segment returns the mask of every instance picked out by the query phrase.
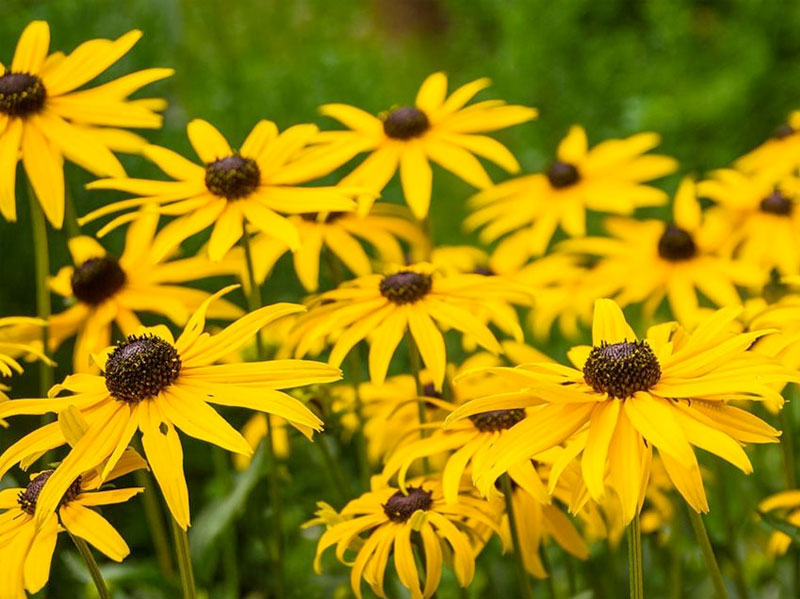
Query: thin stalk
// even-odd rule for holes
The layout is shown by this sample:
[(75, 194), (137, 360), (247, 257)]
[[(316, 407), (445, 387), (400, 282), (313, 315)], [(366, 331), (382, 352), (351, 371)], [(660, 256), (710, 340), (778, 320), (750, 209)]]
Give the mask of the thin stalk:
[(135, 474), (137, 485), (146, 489), (142, 495), (148, 527), (152, 538), (158, 564), (163, 576), (171, 579), (175, 572), (165, 525), (163, 521), (163, 514), (154, 491), (152, 480), (144, 470), (137, 470)]
[[(239, 578), (236, 535), (235, 523), (223, 532), (222, 561), (225, 583), (229, 596), (233, 599), (239, 599)], [(232, 490), (233, 482), (230, 471), (227, 453), (219, 447), (211, 447), (215, 476), (222, 484), (224, 494), (228, 494)]]
[(730, 512), (730, 507), (727, 500), (729, 496), (726, 487), (726, 481), (723, 462), (717, 459), (716, 464), (717, 481), (720, 488), (720, 505), (723, 521), (725, 526), (727, 550), (733, 569), (733, 579), (736, 586), (739, 599), (748, 599), (748, 593), (743, 573), (744, 572), (737, 548), (736, 527)]
[[(416, 384), (416, 388), (418, 412), (418, 417), (421, 428), (427, 423), (426, 404), (422, 399), (424, 395), (424, 386), (421, 379), (421, 360), (419, 350), (411, 332), (407, 329), (406, 337), (412, 373)], [(424, 457), (422, 462), (423, 466), (423, 472), (427, 473), (430, 471), (428, 458)], [(427, 437), (427, 429), (420, 428), (420, 439)]]
[(567, 574), (569, 596), (572, 597), (577, 594), (577, 581), (575, 567), (573, 558), (569, 555), (565, 555), (564, 557)]
[(511, 479), (507, 474), (501, 476), (502, 486), (502, 490), (504, 495), (512, 542), (520, 594), (520, 599), (532, 599), (532, 593), (530, 583), (530, 578), (526, 570), (524, 565), (516, 519), (513, 507)]
[[(270, 414), (266, 414), (267, 424), (267, 436), (266, 443), (269, 460), (269, 472), (268, 470), (270, 500), (273, 510), (273, 525), (275, 561), (275, 572), (274, 579), (276, 595), (278, 599), (285, 597), (284, 569), (284, 555), (282, 525), (282, 498), (280, 492), (280, 480), (275, 447), (273, 422)], [(249, 307), (251, 311), (259, 309), (262, 305), (261, 290), (255, 279), (251, 246), (249, 236), (245, 233), (242, 237), (250, 289), (248, 296)], [(262, 338), (259, 330), (256, 336), (258, 359), (263, 360), (266, 354)]]
[(327, 438), (321, 434), (314, 444), (318, 449), (322, 459), (324, 467), (330, 478), (341, 505), (345, 504), (350, 496), (348, 485), (336, 461), (331, 454), (327, 444)]
[(549, 599), (556, 599), (557, 596), (553, 577), (553, 573), (551, 565), (545, 549), (544, 544), (540, 544), (540, 559), (547, 576), (544, 581), (548, 592)]
[(187, 533), (181, 527), (174, 518), (171, 518), (176, 554), (181, 580), (183, 592), (183, 599), (196, 599), (197, 595)]
[(692, 526), (705, 561), (708, 572), (715, 590), (715, 593), (718, 599), (728, 599), (727, 591), (707, 533), (704, 523), (700, 514), (687, 505), (687, 509)]
[(786, 393), (788, 401), (781, 411), (782, 438), (780, 443), (783, 453), (784, 476), (787, 489), (797, 489), (795, 449), (794, 444), (793, 401), (798, 398), (797, 385), (793, 384), (786, 388)]
[[(43, 353), (49, 357), (49, 319), (51, 314), (50, 292), (48, 280), (50, 272), (47, 228), (44, 214), (32, 188), (29, 182), (27, 187), (30, 204), (32, 233), (34, 248), (37, 316), (47, 322), (48, 324), (42, 327)], [(49, 364), (45, 361), (39, 361), (39, 391), (41, 397), (46, 397), (48, 391), (53, 385), (54, 377), (52, 364)], [(50, 415), (44, 415), (43, 420), (44, 424), (50, 421)]]
[(87, 544), (83, 539), (68, 532), (69, 535), (82, 557), (87, 567), (98, 593), (100, 599), (109, 599), (110, 595), (108, 589), (97, 564)]
[(65, 205), (64, 228), (69, 240), (82, 234), (77, 218), (77, 214), (74, 201), (74, 198), (70, 190), (69, 186), (65, 186)]
[(641, 534), (639, 514), (637, 513), (627, 528), (628, 552), (628, 567), (629, 591), (631, 599), (643, 599), (644, 595), (643, 582), (643, 572), (642, 555)]

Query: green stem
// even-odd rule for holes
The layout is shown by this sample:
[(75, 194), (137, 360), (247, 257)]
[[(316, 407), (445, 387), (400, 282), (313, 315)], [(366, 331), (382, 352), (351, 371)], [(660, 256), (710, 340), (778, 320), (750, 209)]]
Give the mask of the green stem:
[(73, 542), (81, 555), (88, 569), (98, 593), (100, 599), (109, 599), (110, 595), (108, 589), (97, 564), (87, 544), (83, 539), (72, 534), (68, 533)]
[(794, 403), (799, 397), (797, 385), (791, 384), (785, 391), (788, 396), (788, 401), (781, 411), (781, 417), (782, 433), (781, 444), (783, 455), (784, 476), (787, 489), (797, 489), (796, 468), (796, 463), (794, 451), (794, 432), (793, 413)]
[[(424, 386), (421, 379), (421, 360), (419, 350), (409, 329), (406, 334), (410, 363), (416, 386), (419, 425), (422, 427), (427, 423), (426, 404), (422, 399), (425, 395), (424, 390)], [(427, 474), (430, 470), (428, 458), (426, 456), (423, 460), (423, 472)], [(427, 436), (427, 430), (424, 428), (420, 428), (420, 438), (423, 439)]]
[[(274, 580), (276, 595), (279, 599), (285, 598), (282, 520), (282, 498), (280, 492), (280, 480), (278, 468), (278, 461), (276, 456), (274, 428), (271, 415), (267, 413), (267, 436), (266, 443), (269, 460), (269, 487), (270, 499), (273, 510), (273, 524), (275, 567)], [(262, 305), (261, 289), (255, 278), (250, 240), (248, 235), (244, 234), (242, 238), (249, 281), (250, 291), (248, 295), (249, 307), (251, 311), (258, 310)], [(263, 360), (265, 356), (265, 348), (259, 331), (256, 337), (258, 356), (259, 360)]]
[(701, 515), (687, 505), (687, 511), (699, 545), (705, 561), (708, 572), (715, 590), (716, 595), (718, 599), (727, 599), (728, 596), (720, 570), (717, 562), (704, 524)]
[[(49, 321), (51, 313), (50, 293), (48, 280), (50, 272), (47, 227), (44, 214), (32, 188), (28, 182), (28, 196), (30, 201), (32, 232), (34, 248), (37, 316), (46, 321), (47, 325), (42, 328), (43, 353), (49, 356)], [(52, 366), (44, 361), (39, 362), (39, 391), (41, 397), (46, 397), (48, 392), (53, 385), (54, 377)], [(44, 423), (50, 422), (50, 416), (46, 414), (43, 418)]]
[(644, 595), (641, 534), (639, 514), (637, 513), (627, 528), (628, 552), (628, 567), (629, 589), (631, 599), (643, 599)]
[(77, 214), (74, 201), (74, 198), (70, 190), (69, 186), (65, 186), (65, 204), (64, 227), (68, 239), (70, 239), (81, 235), (81, 230), (77, 218)]
[(564, 557), (567, 574), (568, 582), (568, 586), (569, 596), (572, 597), (577, 594), (577, 583), (575, 567), (573, 558), (566, 553)]
[[(235, 522), (233, 525), (226, 529), (223, 533), (222, 561), (225, 581), (229, 597), (233, 599), (239, 599), (239, 578)], [(233, 485), (227, 452), (218, 447), (212, 447), (212, 459), (214, 466), (215, 477), (221, 482), (225, 496), (231, 492)]]
[(171, 518), (176, 554), (181, 580), (183, 591), (183, 599), (196, 599), (197, 595), (187, 533), (177, 522), (174, 518)]
[(336, 461), (332, 456), (327, 444), (327, 439), (324, 435), (320, 435), (315, 441), (314, 445), (317, 447), (322, 458), (324, 467), (330, 478), (341, 505), (345, 504), (350, 496), (348, 485)]
[(547, 576), (544, 581), (548, 592), (548, 597), (551, 599), (556, 599), (557, 595), (556, 594), (555, 585), (553, 577), (553, 571), (543, 543), (540, 546), (540, 559)]
[(137, 485), (146, 489), (142, 495), (149, 532), (152, 538), (157, 559), (162, 575), (166, 578), (171, 578), (174, 574), (174, 565), (172, 560), (166, 528), (163, 521), (163, 515), (152, 484), (152, 480), (144, 470), (137, 470), (135, 474)]
[(502, 486), (511, 536), (515, 561), (515, 565), (518, 579), (520, 595), (520, 599), (532, 599), (532, 594), (530, 584), (530, 579), (525, 567), (521, 550), (521, 545), (513, 507), (511, 478), (506, 474), (501, 476)]
[(733, 579), (737, 589), (739, 599), (748, 599), (748, 593), (746, 584), (744, 578), (744, 572), (737, 548), (736, 527), (730, 511), (730, 507), (728, 501), (729, 496), (726, 486), (726, 480), (723, 461), (717, 459), (716, 464), (716, 471), (718, 484), (720, 488), (720, 507), (723, 520), (725, 526), (727, 550), (733, 569)]

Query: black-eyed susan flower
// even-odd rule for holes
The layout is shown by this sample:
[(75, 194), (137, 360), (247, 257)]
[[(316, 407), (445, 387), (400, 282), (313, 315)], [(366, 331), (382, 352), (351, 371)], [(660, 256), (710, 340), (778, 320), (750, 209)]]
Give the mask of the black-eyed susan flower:
[[(165, 326), (143, 328), (97, 357), (102, 375), (74, 374), (52, 388), (48, 399), (11, 400), (0, 405), (0, 417), (22, 414), (59, 413), (71, 406), (78, 408), (89, 425), (87, 431), (46, 484), (39, 499), (36, 518), (39, 525), (54, 511), (61, 496), (79, 473), (107, 459), (103, 477), (113, 467), (137, 430), (141, 431), (145, 454), (176, 522), (185, 529), (190, 521), (187, 488), (183, 472), (182, 450), (177, 430), (236, 453), (251, 454), (251, 446), (209, 404), (236, 406), (281, 416), (308, 437), (321, 429), (322, 423), (306, 406), (279, 389), (338, 380), (340, 371), (322, 363), (297, 360), (279, 360), (233, 364), (214, 364), (251, 340), (262, 326), (283, 315), (303, 311), (303, 306), (284, 303), (268, 306), (249, 313), (214, 335), (203, 332), (208, 304), (236, 286), (226, 288), (207, 299), (193, 315), (177, 341)], [(10, 446), (0, 458), (0, 474), (25, 457), (63, 444), (65, 439), (58, 425), (47, 425)], [(65, 389), (72, 395), (57, 397)]]
[[(439, 585), (446, 554), (452, 556), (452, 566), (460, 586), (467, 587), (474, 576), (476, 555), (483, 546), (475, 529), (479, 525), (499, 533), (499, 513), (490, 503), (463, 493), (456, 504), (447, 504), (443, 498), (440, 485), (435, 481), (418, 479), (410, 483), (405, 493), (398, 489), (374, 483), (372, 490), (349, 502), (338, 515), (329, 513), (311, 522), (330, 524), (319, 540), (314, 564), (316, 572), (321, 572), (321, 557), (325, 550), (336, 545), (336, 558), (351, 567), (350, 583), (357, 598), (362, 598), (362, 579), (368, 583), (375, 594), (385, 599), (384, 579), (388, 561), (392, 554), (399, 581), (410, 592), (412, 599), (427, 599), (433, 596)], [(418, 537), (425, 575), (419, 571), (412, 546)], [(348, 551), (355, 554), (354, 561), (345, 561)]]
[(172, 75), (173, 69), (156, 68), (139, 71), (89, 89), (75, 91), (102, 73), (128, 52), (141, 36), (141, 31), (134, 30), (115, 40), (96, 39), (83, 43), (67, 56), (60, 52), (49, 54), (50, 30), (46, 21), (34, 21), (27, 26), (19, 40), (10, 66), (0, 65), (0, 213), (8, 221), (16, 221), (15, 187), (16, 165), (21, 158), (26, 173), (47, 218), (55, 228), (61, 228), (64, 217), (64, 158), (99, 176), (124, 177), (126, 172), (112, 151), (136, 151), (147, 142), (120, 128), (160, 128), (163, 117), (157, 112), (166, 106), (161, 100), (147, 99), (129, 100), (128, 96), (148, 84)]
[(699, 293), (717, 307), (739, 305), (743, 302), (736, 287), (758, 287), (766, 280), (766, 273), (753, 264), (721, 255), (719, 250), (725, 241), (727, 228), (721, 220), (704, 216), (696, 197), (696, 185), (689, 179), (684, 179), (677, 190), (673, 208), (674, 222), (612, 218), (606, 220), (605, 227), (610, 236), (567, 240), (559, 244), (559, 251), (598, 258), (596, 264), (585, 280), (585, 285), (595, 293), (612, 297), (622, 306), (643, 302), (644, 315), (650, 319), (666, 297), (674, 319), (688, 327), (694, 326), (703, 316)]
[(44, 587), (49, 578), (51, 563), (59, 533), (65, 530), (74, 536), (82, 538), (112, 560), (120, 562), (129, 554), (129, 549), (123, 538), (103, 516), (92, 508), (125, 502), (144, 490), (140, 488), (101, 488), (102, 483), (114, 480), (131, 472), (148, 466), (133, 450), (127, 450), (103, 479), (97, 469), (86, 470), (73, 479), (59, 500), (56, 511), (37, 526), (34, 516), (43, 487), (54, 474), (52, 469), (33, 474), (25, 488), (6, 488), (0, 491), (0, 510), (5, 510), (0, 516), (0, 576), (3, 581), (0, 597), (11, 599), (25, 599), (25, 591), (36, 593)]
[(728, 400), (780, 400), (774, 385), (797, 379), (797, 373), (749, 350), (753, 342), (770, 331), (737, 332), (738, 308), (723, 308), (699, 324), (691, 335), (672, 322), (650, 328), (647, 338), (639, 341), (618, 307), (612, 300), (597, 300), (593, 324), (593, 346), (574, 347), (568, 354), (575, 368), (545, 362), (495, 370), (498, 375), (517, 382), (517, 392), (507, 399), (503, 393), (470, 401), (451, 414), (451, 421), (492, 410), (528, 408), (529, 415), (497, 441), (484, 459), (485, 468), (472, 471), (477, 485), (485, 494), (499, 476), (515, 465), (571, 438), (572, 455), (581, 457), (583, 479), (591, 496), (601, 501), (610, 487), (619, 500), (626, 525), (641, 508), (654, 446), (658, 451), (673, 484), (695, 511), (708, 511), (703, 483), (693, 446), (716, 454), (748, 474), (753, 470), (742, 444), (777, 442), (779, 432), (750, 413), (728, 404)]
[(407, 330), (415, 340), (424, 364), (430, 371), (435, 390), (440, 390), (445, 377), (446, 355), (444, 340), (439, 327), (452, 328), (475, 339), (478, 344), (497, 354), (502, 350), (493, 333), (473, 312), (478, 308), (488, 310), (492, 319), (505, 324), (509, 329), (520, 330), (516, 314), (494, 309), (497, 305), (530, 304), (531, 297), (526, 288), (498, 277), (475, 274), (439, 275), (430, 264), (422, 263), (403, 267), (388, 275), (375, 274), (357, 278), (313, 299), (309, 313), (298, 321), (296, 331), (299, 341), (295, 351), (298, 358), (304, 356), (312, 345), (339, 332), (331, 352), (330, 364), (339, 365), (350, 350), (360, 341), (368, 337), (370, 341), (369, 364), (370, 379), (378, 384), (385, 380), (391, 358)]
[(753, 150), (736, 161), (735, 167), (749, 173), (760, 172), (779, 177), (794, 172), (800, 165), (800, 110), (795, 110), (789, 116), (786, 122), (777, 127), (770, 138)]
[(497, 272), (517, 269), (531, 257), (544, 254), (555, 231), (559, 227), (572, 238), (586, 235), (586, 210), (630, 215), (638, 207), (664, 204), (667, 200), (666, 193), (644, 183), (671, 173), (677, 169), (677, 162), (667, 156), (644, 154), (659, 144), (660, 138), (656, 133), (641, 133), (628, 138), (607, 140), (590, 149), (584, 128), (574, 125), (559, 145), (555, 159), (545, 172), (519, 177), (482, 191), (469, 201), (474, 212), (465, 220), (465, 226), (471, 230), (482, 228), (479, 239), (487, 244), (505, 236), (493, 254), (491, 266)]
[[(156, 234), (159, 215), (150, 211), (141, 211), (127, 231), (125, 246), (119, 258), (108, 253), (93, 237), (81, 236), (70, 239), (68, 245), (75, 266), (64, 266), (50, 282), (52, 290), (63, 298), (67, 309), (50, 317), (50, 343), (52, 351), (70, 337), (77, 336), (73, 353), (74, 372), (98, 372), (91, 356), (109, 346), (111, 342), (112, 325), (116, 324), (125, 336), (132, 334), (141, 324), (137, 313), (148, 312), (163, 315), (179, 326), (185, 324), (191, 313), (211, 295), (207, 292), (182, 285), (186, 282), (212, 276), (237, 272), (239, 266), (227, 263), (213, 263), (203, 256), (174, 260), (167, 259), (175, 248), (166, 255), (156, 256), (153, 249), (161, 243), (161, 234)], [(230, 302), (221, 299), (208, 307), (210, 318), (233, 319), (242, 315), (242, 310)]]
[(405, 200), (417, 219), (424, 219), (428, 213), (431, 198), (432, 172), (430, 161), (437, 163), (476, 188), (483, 189), (492, 183), (484, 168), (476, 156), (488, 159), (512, 174), (518, 172), (520, 167), (516, 159), (505, 146), (484, 134), (528, 121), (538, 116), (535, 109), (493, 100), (466, 105), (476, 94), (490, 85), (490, 79), (478, 79), (457, 89), (447, 97), (447, 76), (440, 72), (428, 76), (419, 89), (414, 105), (396, 106), (376, 117), (358, 108), (343, 104), (327, 104), (321, 107), (322, 114), (336, 119), (349, 129), (344, 131), (325, 131), (315, 139), (319, 146), (311, 154), (336, 156), (340, 165), (361, 153), (368, 152), (369, 156), (342, 180), (342, 184), (360, 187), (375, 193), (366, 197), (366, 209), (399, 169)]
[[(168, 149), (152, 145), (144, 147), (142, 153), (174, 181), (119, 178), (103, 179), (87, 185), (88, 189), (113, 189), (133, 194), (137, 197), (107, 205), (83, 217), (80, 222), (85, 223), (106, 215), (143, 205), (155, 207), (160, 213), (178, 216), (162, 232), (162, 242), (152, 248), (159, 258), (183, 240), (213, 225), (207, 252), (213, 261), (219, 261), (241, 237), (247, 222), (265, 234), (281, 240), (294, 251), (300, 247), (299, 235), (294, 225), (282, 215), (353, 210), (355, 206), (347, 189), (339, 186), (306, 187), (301, 185), (324, 174), (316, 161), (298, 157), (298, 153), (318, 133), (315, 125), (296, 125), (280, 133), (274, 122), (262, 120), (253, 128), (240, 149), (234, 150), (218, 130), (205, 120), (195, 119), (187, 125), (188, 137), (202, 164), (197, 164)], [(128, 213), (117, 217), (99, 231), (100, 235), (135, 218), (134, 214)]]

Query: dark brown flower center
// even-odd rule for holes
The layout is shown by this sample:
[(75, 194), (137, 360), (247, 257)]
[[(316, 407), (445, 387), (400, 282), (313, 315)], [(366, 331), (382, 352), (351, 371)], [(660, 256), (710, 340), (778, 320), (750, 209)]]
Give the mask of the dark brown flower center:
[(135, 403), (154, 397), (173, 383), (180, 373), (182, 362), (176, 349), (168, 342), (154, 335), (149, 334), (141, 336), (133, 335), (117, 345), (108, 357), (104, 373), (106, 386), (111, 395), (122, 402)]
[(546, 172), (546, 176), (553, 187), (559, 189), (573, 185), (580, 180), (580, 175), (577, 169), (573, 164), (557, 161), (550, 165)]
[(479, 266), (474, 269), (474, 274), (479, 274), (485, 276), (494, 276), (496, 273), (492, 269), (487, 266)]
[(252, 159), (235, 154), (215, 161), (206, 165), (205, 183), (209, 191), (215, 195), (231, 200), (247, 197), (258, 187), (260, 180), (260, 170), (256, 162)]
[(408, 106), (404, 106), (395, 109), (390, 112), (383, 122), (384, 131), (390, 138), (405, 140), (420, 136), (426, 132), (429, 128), (429, 121), (425, 113), (414, 107)]
[(385, 276), (381, 282), (379, 288), (382, 295), (394, 303), (400, 305), (416, 302), (430, 292), (432, 285), (432, 279), (430, 275), (409, 271), (401, 271), (391, 275)]
[(633, 396), (636, 392), (645, 391), (657, 384), (661, 376), (660, 365), (656, 356), (645, 340), (631, 342), (625, 341), (619, 343), (609, 344), (602, 342), (600, 346), (592, 349), (583, 367), (584, 381), (599, 393), (606, 393), (613, 398), (625, 398)]
[(25, 73), (6, 73), (0, 77), (0, 112), (13, 117), (23, 117), (38, 112), (43, 108), (47, 95), (46, 90), (40, 78), (36, 75)]
[(432, 383), (428, 383), (423, 386), (422, 391), (422, 395), (426, 397), (441, 399), (443, 398), (443, 394), (435, 389), (435, 387)]
[(74, 269), (71, 279), (72, 292), (78, 300), (87, 304), (96, 305), (101, 303), (115, 294), (125, 285), (126, 275), (116, 258), (109, 256), (89, 259)]
[(766, 213), (782, 216), (787, 216), (791, 215), (793, 207), (793, 202), (788, 198), (783, 195), (780, 191), (776, 190), (769, 195), (760, 202), (760, 210)]
[(524, 409), (516, 408), (517, 409), (497, 410), (489, 411), (469, 416), (469, 418), (477, 429), (482, 432), (494, 432), (509, 429), (525, 418), (526, 414)]
[(426, 491), (419, 487), (408, 486), (407, 490), (407, 495), (398, 490), (383, 506), (385, 513), (389, 519), (395, 522), (405, 522), (418, 510), (428, 511), (433, 505), (432, 495), (432, 491)]
[(697, 248), (692, 236), (688, 231), (673, 225), (668, 225), (658, 242), (658, 251), (660, 256), (666, 260), (673, 261), (681, 261), (688, 260), (694, 257), (697, 252)]
[(300, 215), (302, 219), (311, 222), (318, 222), (328, 224), (336, 221), (349, 213), (342, 211), (333, 211), (331, 212), (324, 213), (324, 218), (320, 219), (320, 213), (318, 212), (304, 213)]
[[(53, 470), (47, 470), (42, 472), (32, 479), (24, 490), (19, 492), (17, 499), (20, 507), (23, 511), (30, 515), (34, 515), (38, 499), (41, 492), (46, 483), (55, 471)], [(81, 492), (81, 487), (82, 477), (78, 476), (68, 488), (58, 505), (59, 508), (65, 505), (76, 498)]]
[(773, 134), (773, 138), (780, 140), (784, 139), (796, 133), (792, 126), (787, 123), (784, 123), (776, 128)]

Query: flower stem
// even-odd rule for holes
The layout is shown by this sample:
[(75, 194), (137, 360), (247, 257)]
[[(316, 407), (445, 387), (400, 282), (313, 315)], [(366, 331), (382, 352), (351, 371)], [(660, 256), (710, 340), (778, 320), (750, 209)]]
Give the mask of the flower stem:
[(197, 595), (187, 533), (177, 522), (174, 518), (171, 518), (175, 546), (178, 565), (180, 573), (184, 599), (196, 599)]
[(627, 528), (628, 554), (628, 567), (629, 589), (631, 599), (643, 599), (644, 595), (643, 584), (643, 574), (642, 555), (641, 534), (639, 514), (637, 513)]
[(70, 239), (81, 235), (81, 230), (77, 220), (77, 214), (75, 206), (74, 198), (68, 185), (65, 188), (65, 205), (64, 226), (68, 239)]
[[(46, 221), (41, 207), (29, 182), (27, 186), (30, 203), (32, 232), (34, 248), (37, 316), (48, 323), (42, 328), (43, 353), (49, 357), (49, 320), (51, 313), (50, 293), (48, 280), (50, 272), (49, 259), (49, 252)], [(54, 379), (52, 366), (45, 361), (39, 361), (39, 391), (41, 397), (46, 397)], [(49, 422), (49, 414), (42, 417), (45, 423)]]
[(727, 599), (728, 596), (720, 570), (712, 549), (710, 541), (704, 524), (701, 515), (687, 505), (688, 514), (707, 567), (716, 595), (718, 599)]
[(796, 462), (794, 452), (793, 413), (794, 403), (800, 396), (797, 385), (791, 384), (784, 391), (787, 396), (787, 402), (781, 411), (781, 424), (782, 432), (781, 445), (783, 453), (784, 476), (787, 489), (797, 489), (796, 466)]
[(511, 536), (515, 560), (515, 564), (519, 585), (520, 599), (532, 599), (532, 595), (529, 576), (525, 568), (513, 505), (511, 479), (506, 473), (501, 478), (503, 491)]
[(172, 560), (166, 528), (163, 521), (163, 515), (153, 488), (152, 480), (144, 470), (137, 470), (135, 474), (137, 485), (146, 489), (142, 495), (147, 523), (153, 542), (157, 560), (162, 574), (166, 578), (171, 578), (174, 573), (174, 567)]
[[(420, 426), (420, 439), (427, 437), (427, 432), (424, 426), (427, 422), (426, 407), (426, 403), (421, 399), (425, 395), (424, 386), (421, 379), (421, 360), (419, 350), (413, 336), (409, 330), (406, 330), (406, 337), (412, 373), (414, 377), (416, 388), (418, 411), (418, 418)], [(427, 456), (423, 460), (423, 472), (428, 473), (430, 469)]]
[(328, 449), (327, 439), (323, 434), (318, 437), (314, 444), (318, 449), (322, 459), (324, 467), (329, 475), (342, 506), (345, 504), (350, 496), (348, 485), (338, 465), (331, 454), (329, 447)]
[(87, 544), (83, 539), (72, 534), (68, 533), (73, 542), (81, 555), (88, 569), (98, 593), (100, 599), (109, 599), (110, 595), (108, 589), (97, 564)]

